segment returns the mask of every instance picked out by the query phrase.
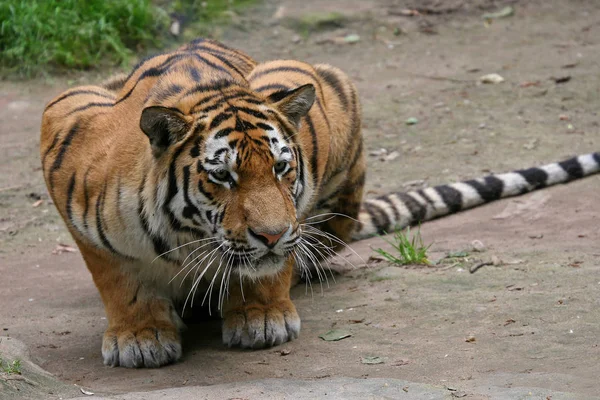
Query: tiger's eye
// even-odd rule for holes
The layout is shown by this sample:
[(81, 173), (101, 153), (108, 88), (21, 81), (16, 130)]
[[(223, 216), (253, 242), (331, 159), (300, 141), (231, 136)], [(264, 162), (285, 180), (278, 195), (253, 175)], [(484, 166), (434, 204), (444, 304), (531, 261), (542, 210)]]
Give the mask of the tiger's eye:
[(229, 179), (230, 175), (228, 171), (226, 170), (215, 170), (217, 171), (212, 171), (211, 174), (216, 180), (222, 181), (226, 181)]
[(283, 161), (278, 161), (274, 166), (274, 170), (276, 174), (280, 174), (284, 172), (287, 166), (287, 162)]

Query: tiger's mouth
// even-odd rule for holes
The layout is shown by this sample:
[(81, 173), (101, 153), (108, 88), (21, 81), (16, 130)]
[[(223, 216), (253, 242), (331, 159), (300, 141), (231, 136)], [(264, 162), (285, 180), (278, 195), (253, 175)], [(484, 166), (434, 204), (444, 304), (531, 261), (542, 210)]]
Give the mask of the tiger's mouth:
[(262, 277), (275, 274), (281, 270), (284, 266), (285, 262), (288, 258), (290, 254), (280, 255), (272, 252), (268, 252), (260, 256), (256, 256), (239, 254), (232, 256), (231, 264), (236, 272), (241, 275), (253, 278)]

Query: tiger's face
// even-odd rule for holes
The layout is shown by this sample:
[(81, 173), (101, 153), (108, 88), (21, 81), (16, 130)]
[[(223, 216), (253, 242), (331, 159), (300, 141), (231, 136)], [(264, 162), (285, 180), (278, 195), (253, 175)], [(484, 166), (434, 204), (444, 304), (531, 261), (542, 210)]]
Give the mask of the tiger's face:
[[(216, 240), (211, 257), (221, 265), (245, 276), (258, 277), (276, 274), (281, 268), (299, 243), (301, 230), (298, 220), (308, 205), (311, 194), (307, 160), (294, 137), (297, 133), (300, 119), (308, 112), (315, 98), (313, 85), (307, 85), (268, 99), (252, 96), (230, 98), (218, 107), (205, 107), (208, 111), (199, 113), (192, 119), (175, 111), (154, 107), (144, 110), (140, 126), (150, 138), (156, 156), (161, 159), (160, 139), (152, 139), (154, 130), (164, 130), (160, 135), (168, 148), (174, 139), (183, 142), (173, 153), (168, 176), (178, 176), (177, 192), (166, 205), (182, 229), (200, 230)], [(167, 130), (169, 138), (163, 138)]]

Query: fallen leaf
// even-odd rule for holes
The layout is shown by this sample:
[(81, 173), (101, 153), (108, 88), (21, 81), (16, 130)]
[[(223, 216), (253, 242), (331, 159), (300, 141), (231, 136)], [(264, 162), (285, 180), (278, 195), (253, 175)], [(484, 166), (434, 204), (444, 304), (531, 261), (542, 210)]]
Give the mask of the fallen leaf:
[(82, 394), (89, 396), (92, 396), (96, 393), (87, 390), (83, 388), (80, 387), (80, 390)]
[(367, 356), (369, 357), (365, 357), (361, 358), (361, 363), (364, 364), (374, 365), (377, 364), (382, 364), (385, 362), (384, 361), (381, 357), (375, 356)]
[(403, 391), (408, 393), (408, 388), (410, 387), (406, 386), (402, 388)]
[(32, 204), (32, 207), (36, 208), (36, 207), (40, 206), (43, 202), (44, 200), (42, 199), (40, 199), (36, 201)]
[(400, 359), (400, 360), (395, 361), (390, 365), (395, 366), (401, 366), (408, 365), (410, 362), (407, 360)]
[(360, 36), (357, 34), (349, 34), (344, 37), (344, 42), (350, 44), (356, 43), (360, 41)]
[(359, 324), (357, 323), (362, 323), (366, 320), (363, 318), (361, 319), (353, 319), (349, 320), (350, 323)]
[(488, 20), (494, 19), (505, 18), (514, 15), (514, 8), (510, 6), (507, 6), (496, 12), (488, 13), (482, 15), (482, 18)]
[(406, 125), (414, 125), (418, 123), (419, 122), (417, 118), (413, 117), (410, 117), (405, 121)]
[(559, 116), (559, 120), (564, 121), (569, 121), (570, 119), (570, 117), (568, 115), (562, 114), (560, 115)]
[(338, 341), (352, 336), (353, 335), (349, 332), (343, 330), (339, 330), (335, 329), (327, 332), (326, 333), (319, 336), (322, 339), (326, 341)]
[(73, 247), (65, 244), (58, 244), (54, 250), (53, 249), (52, 254), (57, 255), (59, 255), (63, 253), (74, 253), (78, 251)]
[(470, 343), (472, 343), (476, 341), (476, 340), (475, 336), (472, 335), (468, 336), (465, 340), (465, 342)]
[(516, 322), (514, 319), (509, 319), (505, 321), (504, 326), (506, 326)]
[(560, 84), (565, 83), (570, 81), (572, 77), (569, 75), (565, 76), (559, 77), (553, 77), (549, 78), (552, 79), (556, 84)]
[(580, 63), (578, 62), (574, 62), (572, 63), (566, 64), (560, 67), (566, 69), (570, 69), (575, 67)]
[(381, 156), (381, 161), (386, 161), (384, 162), (391, 161), (392, 161), (399, 157), (400, 155), (398, 151), (394, 151), (390, 153), (382, 157)]
[(529, 235), (528, 237), (531, 239), (540, 239), (544, 237), (544, 235), (543, 234), (540, 234), (536, 235)]

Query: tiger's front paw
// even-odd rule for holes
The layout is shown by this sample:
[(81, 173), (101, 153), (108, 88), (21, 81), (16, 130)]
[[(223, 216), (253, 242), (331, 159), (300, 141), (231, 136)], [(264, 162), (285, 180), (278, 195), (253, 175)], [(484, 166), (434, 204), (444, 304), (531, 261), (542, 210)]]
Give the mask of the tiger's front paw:
[(134, 368), (155, 368), (178, 361), (182, 353), (181, 343), (178, 330), (173, 326), (163, 323), (154, 326), (132, 327), (134, 326), (111, 327), (104, 334), (102, 349), (104, 364), (112, 367), (119, 366)]
[(256, 349), (270, 347), (292, 340), (298, 337), (300, 331), (301, 321), (291, 300), (284, 300), (276, 304), (264, 305), (260, 304), (248, 304), (225, 313), (224, 318), (222, 336), (224, 344), (230, 347), (236, 346)]

